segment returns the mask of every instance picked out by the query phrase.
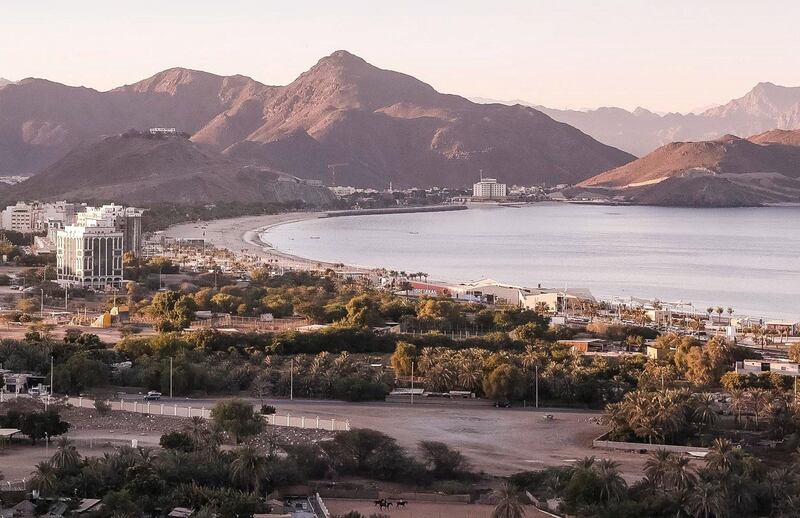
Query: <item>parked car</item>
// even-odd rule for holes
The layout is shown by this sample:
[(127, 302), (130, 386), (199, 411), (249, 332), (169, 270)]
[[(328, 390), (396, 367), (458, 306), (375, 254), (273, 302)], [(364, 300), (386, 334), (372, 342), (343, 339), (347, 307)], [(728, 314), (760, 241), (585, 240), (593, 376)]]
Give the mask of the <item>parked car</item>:
[(160, 392), (154, 391), (149, 391), (143, 398), (145, 401), (160, 400), (160, 399), (162, 395)]

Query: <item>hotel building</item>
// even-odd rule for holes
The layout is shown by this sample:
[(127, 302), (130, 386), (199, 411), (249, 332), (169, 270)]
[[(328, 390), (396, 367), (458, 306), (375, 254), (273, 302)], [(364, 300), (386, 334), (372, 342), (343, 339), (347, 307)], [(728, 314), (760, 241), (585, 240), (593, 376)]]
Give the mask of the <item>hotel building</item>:
[(507, 195), (507, 191), (506, 184), (502, 183), (498, 183), (496, 179), (492, 178), (481, 178), (481, 180), (473, 185), (473, 198), (490, 199), (505, 198)]

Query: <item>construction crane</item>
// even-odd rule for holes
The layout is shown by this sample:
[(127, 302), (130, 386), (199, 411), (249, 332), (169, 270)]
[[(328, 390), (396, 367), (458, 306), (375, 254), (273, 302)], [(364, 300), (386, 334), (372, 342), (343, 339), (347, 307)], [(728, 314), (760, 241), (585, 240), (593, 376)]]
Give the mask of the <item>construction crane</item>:
[(328, 168), (331, 173), (331, 182), (330, 186), (332, 187), (336, 186), (336, 168), (348, 165), (347, 163), (337, 163), (335, 164), (328, 164)]

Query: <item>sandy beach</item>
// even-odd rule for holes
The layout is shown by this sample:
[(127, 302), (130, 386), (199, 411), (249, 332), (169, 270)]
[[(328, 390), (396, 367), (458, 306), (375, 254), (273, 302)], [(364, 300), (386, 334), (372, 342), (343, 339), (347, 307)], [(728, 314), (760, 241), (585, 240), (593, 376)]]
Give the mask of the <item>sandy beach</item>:
[[(326, 212), (292, 212), (252, 216), (206, 221), (201, 223), (191, 222), (172, 226), (164, 231), (165, 236), (187, 239), (205, 239), (207, 243), (218, 248), (224, 248), (238, 254), (240, 253), (263, 258), (280, 267), (310, 270), (332, 268), (334, 264), (296, 256), (275, 249), (260, 240), (259, 235), (266, 230), (277, 225), (322, 217)], [(362, 270), (353, 266), (353, 270)]]

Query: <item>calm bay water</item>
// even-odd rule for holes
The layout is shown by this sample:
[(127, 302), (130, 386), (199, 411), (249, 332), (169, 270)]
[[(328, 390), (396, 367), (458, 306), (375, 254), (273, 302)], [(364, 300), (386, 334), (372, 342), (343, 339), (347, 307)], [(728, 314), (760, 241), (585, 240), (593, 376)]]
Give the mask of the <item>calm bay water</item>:
[(520, 208), (490, 207), (454, 212), (357, 216), (302, 221), (272, 228), (263, 234), (261, 239), (290, 254), (333, 262), (428, 273), (431, 279), (462, 281), (489, 277), (502, 282), (532, 286), (589, 288), (599, 298), (618, 296), (690, 301), (703, 312), (708, 305), (733, 307), (736, 315), (767, 316), (800, 320), (800, 208), (689, 209), (649, 207), (622, 207), (558, 204), (537, 204)]

